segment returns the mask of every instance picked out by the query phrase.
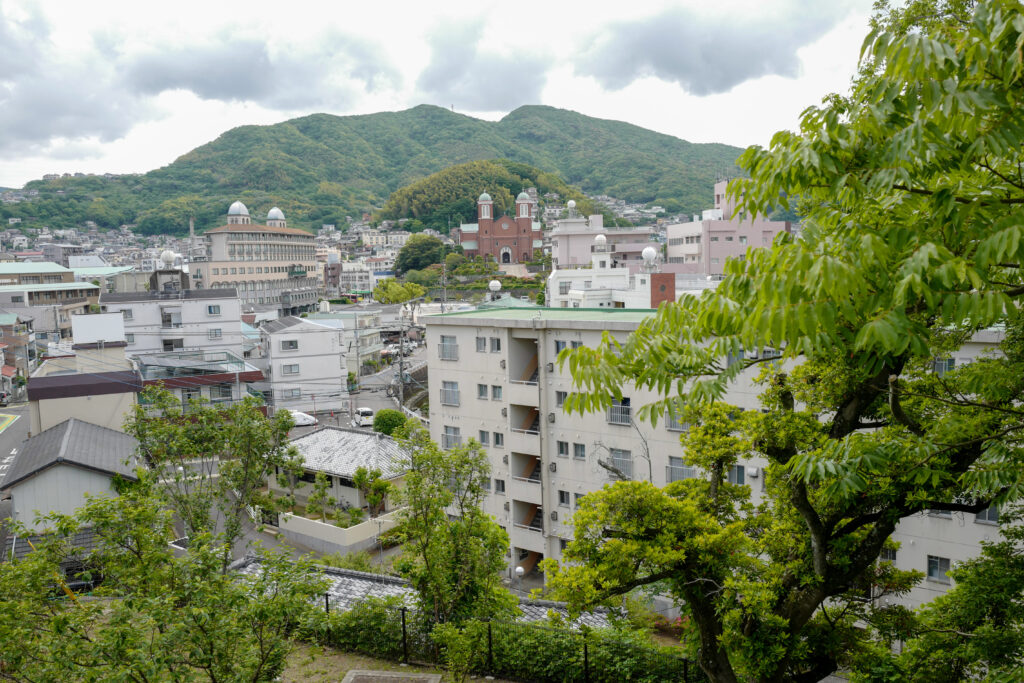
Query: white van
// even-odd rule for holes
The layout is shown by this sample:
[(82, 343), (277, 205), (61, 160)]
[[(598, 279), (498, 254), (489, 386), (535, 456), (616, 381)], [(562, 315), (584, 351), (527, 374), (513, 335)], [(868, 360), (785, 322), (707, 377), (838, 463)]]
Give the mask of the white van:
[(355, 415), (351, 423), (352, 427), (372, 427), (374, 419), (374, 412), (372, 409), (365, 407), (360, 407), (355, 411)]

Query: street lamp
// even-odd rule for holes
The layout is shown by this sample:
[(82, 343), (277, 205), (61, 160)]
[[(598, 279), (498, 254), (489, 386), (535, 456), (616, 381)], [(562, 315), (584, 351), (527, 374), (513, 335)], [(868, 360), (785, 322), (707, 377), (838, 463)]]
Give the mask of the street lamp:
[(525, 572), (524, 568), (521, 566), (516, 566), (515, 571), (518, 587), (516, 591), (522, 595), (521, 582)]

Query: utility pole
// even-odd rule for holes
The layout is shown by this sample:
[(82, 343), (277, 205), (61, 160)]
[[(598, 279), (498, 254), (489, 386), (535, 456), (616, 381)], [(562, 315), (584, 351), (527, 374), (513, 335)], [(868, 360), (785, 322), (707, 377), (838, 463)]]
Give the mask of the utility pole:
[(399, 362), (399, 368), (398, 377), (399, 387), (398, 391), (399, 399), (399, 409), (401, 410), (404, 406), (404, 361), (406, 344), (405, 333), (406, 328), (404, 322), (400, 320)]
[(442, 260), (442, 294), (441, 313), (444, 313), (446, 309), (447, 297), (447, 291), (446, 287), (447, 283), (447, 279), (446, 260)]

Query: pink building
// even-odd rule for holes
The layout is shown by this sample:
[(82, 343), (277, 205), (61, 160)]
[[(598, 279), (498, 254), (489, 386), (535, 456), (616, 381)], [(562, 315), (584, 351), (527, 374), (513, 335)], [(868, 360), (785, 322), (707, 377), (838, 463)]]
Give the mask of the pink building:
[(590, 267), (595, 237), (600, 234), (605, 234), (610, 263), (629, 267), (634, 272), (638, 272), (642, 262), (642, 253), (644, 248), (651, 246), (652, 228), (644, 227), (627, 230), (606, 230), (603, 224), (603, 217), (599, 214), (586, 217), (577, 215), (574, 201), (570, 200), (567, 205), (568, 216), (559, 220), (557, 226), (550, 233), (552, 255), (554, 264), (558, 269), (581, 267)]
[(791, 232), (791, 224), (787, 221), (772, 221), (760, 217), (742, 218), (735, 213), (735, 201), (726, 198), (727, 181), (720, 181), (714, 186), (715, 208), (704, 211), (701, 217), (694, 216), (694, 222), (667, 225), (667, 257), (669, 264), (675, 264), (681, 269), (677, 272), (711, 275), (721, 275), (724, 271), (724, 264), (728, 258), (744, 258), (748, 248), (769, 246), (780, 232)]

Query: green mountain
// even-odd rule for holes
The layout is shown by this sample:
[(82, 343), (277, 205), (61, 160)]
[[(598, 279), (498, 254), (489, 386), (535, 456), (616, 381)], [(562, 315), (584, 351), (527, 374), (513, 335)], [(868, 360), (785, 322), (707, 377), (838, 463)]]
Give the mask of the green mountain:
[(475, 160), (508, 159), (556, 174), (589, 194), (607, 194), (630, 201), (661, 204), (671, 211), (695, 212), (709, 205), (715, 176), (732, 171), (740, 149), (722, 144), (695, 144), (628, 124), (543, 106), (522, 106), (497, 122), (479, 120), (434, 106), (423, 105), (404, 111), (355, 116), (312, 115), (269, 126), (245, 126), (229, 130), (215, 140), (189, 152), (171, 164), (142, 175), (82, 177), (30, 182), (25, 188), (39, 190), (39, 198), (29, 203), (0, 207), (0, 219), (15, 215), (26, 219), (25, 226), (39, 223), (63, 228), (90, 219), (105, 227), (136, 221), (143, 233), (184, 233), (189, 215), (195, 215), (198, 230), (219, 225), (229, 203), (240, 198), (257, 217), (276, 204), (284, 210), (292, 226), (314, 228), (325, 222), (343, 223), (345, 215), (357, 216), (383, 204), (394, 191), (449, 166)]

